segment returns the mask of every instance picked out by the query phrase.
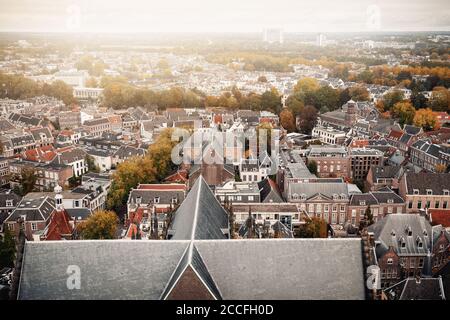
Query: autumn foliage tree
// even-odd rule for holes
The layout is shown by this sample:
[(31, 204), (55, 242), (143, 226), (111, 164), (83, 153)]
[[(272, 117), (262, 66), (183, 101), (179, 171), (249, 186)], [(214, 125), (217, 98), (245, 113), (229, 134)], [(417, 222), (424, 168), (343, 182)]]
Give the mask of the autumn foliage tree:
[(79, 225), (78, 228), (79, 233), (82, 239), (115, 239), (119, 220), (115, 212), (111, 211), (100, 210), (89, 216), (87, 220)]
[(292, 113), (292, 112), (285, 108), (282, 111), (280, 114), (280, 122), (283, 128), (287, 130), (289, 132), (288, 133), (296, 131), (295, 119)]
[(437, 130), (439, 127), (439, 123), (435, 113), (429, 108), (425, 108), (427, 109), (420, 109), (416, 112), (414, 117), (413, 120), (414, 125), (421, 127), (425, 130), (428, 131), (433, 130)]
[(174, 165), (171, 159), (171, 153), (173, 148), (177, 143), (177, 141), (172, 141), (172, 129), (165, 129), (159, 136), (154, 143), (150, 146), (147, 154), (143, 157), (134, 157), (118, 165), (117, 169), (112, 176), (112, 182), (107, 201), (108, 208), (114, 209), (116, 212), (121, 213), (125, 210), (127, 199), (130, 190), (140, 184), (156, 182), (164, 178), (172, 170)]
[(325, 220), (322, 219), (317, 217), (314, 217), (307, 221), (305, 225), (301, 226), (297, 235), (301, 238), (327, 238), (328, 234), (327, 224)]
[(398, 119), (399, 119), (399, 123), (402, 125), (407, 124), (412, 124), (416, 111), (412, 104), (408, 101), (400, 101), (402, 102), (397, 102), (393, 107), (391, 111), (392, 116)]

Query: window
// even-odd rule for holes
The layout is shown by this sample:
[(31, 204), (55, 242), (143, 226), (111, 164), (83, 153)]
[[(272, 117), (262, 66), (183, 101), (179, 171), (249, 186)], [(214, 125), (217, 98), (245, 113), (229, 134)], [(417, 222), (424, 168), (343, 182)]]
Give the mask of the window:
[(447, 209), (447, 205), (448, 203), (449, 202), (445, 201), (443, 203), (443, 209)]
[(13, 200), (6, 200), (6, 207), (13, 207)]
[(439, 208), (440, 204), (440, 201), (435, 201), (435, 208)]
[(340, 211), (343, 212), (345, 211), (345, 205), (340, 205)]
[(389, 214), (392, 214), (393, 212), (393, 207), (392, 206), (388, 206), (387, 210)]
[(174, 196), (171, 200), (172, 205), (173, 204), (176, 204), (178, 199), (175, 197)]
[(160, 201), (160, 197), (155, 197), (154, 199), (154, 203), (159, 203)]
[(411, 201), (409, 201), (408, 206), (409, 209), (412, 209), (413, 207), (413, 202)]
[(33, 223), (35, 222), (31, 223), (31, 227), (32, 231), (36, 231), (37, 229), (37, 223)]
[(422, 205), (422, 203), (420, 199), (417, 203), (417, 208), (420, 209), (421, 209)]
[(426, 208), (430, 208), (430, 201), (428, 200), (426, 204)]
[(443, 195), (448, 196), (449, 194), (449, 190), (445, 189), (443, 191)]
[(387, 260), (387, 264), (392, 265), (393, 263), (393, 259), (392, 258), (388, 258)]
[(417, 189), (413, 189), (413, 193), (414, 195), (418, 195), (419, 194), (419, 190)]
[(426, 189), (426, 194), (428, 195), (432, 195), (433, 193), (431, 189)]
[(254, 201), (254, 196), (248, 196), (248, 201)]

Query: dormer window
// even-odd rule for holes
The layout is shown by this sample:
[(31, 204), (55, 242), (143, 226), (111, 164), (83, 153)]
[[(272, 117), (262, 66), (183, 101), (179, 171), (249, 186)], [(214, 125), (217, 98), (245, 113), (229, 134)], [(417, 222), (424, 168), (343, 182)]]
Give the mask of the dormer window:
[(391, 233), (392, 236), (395, 236), (396, 235), (395, 230), (392, 230)]
[(361, 205), (359, 206), (365, 206), (366, 205), (366, 201), (362, 200), (362, 202), (361, 200), (359, 204)]
[(433, 193), (431, 189), (426, 189), (426, 194), (428, 195), (432, 195)]
[(401, 248), (406, 248), (406, 243), (403, 237), (402, 238), (401, 237), (399, 241)]
[(154, 199), (154, 203), (159, 203), (160, 201), (160, 197), (155, 197)]
[(448, 196), (449, 194), (449, 190), (448, 189), (444, 189), (443, 191), (443, 195)]
[(6, 200), (6, 207), (13, 207), (13, 200)]
[(424, 230), (423, 233), (424, 236), (428, 236), (428, 234), (426, 230)]
[(306, 195), (305, 194), (301, 194), (300, 198), (302, 199), (300, 200), (306, 200)]
[(393, 199), (389, 199), (388, 198), (387, 203), (391, 204), (395, 202), (394, 201)]
[(418, 195), (419, 194), (419, 190), (417, 189), (413, 189), (413, 193), (414, 195)]
[(292, 196), (293, 199), (298, 199), (298, 194), (294, 193)]
[(419, 238), (421, 237), (417, 237), (416, 240), (416, 244), (418, 248), (423, 248), (423, 243), (421, 239)]
[(171, 200), (172, 205), (173, 204), (176, 204), (178, 199), (175, 197), (174, 196)]
[(392, 258), (388, 258), (387, 260), (387, 264), (392, 265), (393, 263), (393, 259)]
[(408, 226), (405, 228), (405, 232), (408, 236), (412, 236), (412, 230), (410, 226)]

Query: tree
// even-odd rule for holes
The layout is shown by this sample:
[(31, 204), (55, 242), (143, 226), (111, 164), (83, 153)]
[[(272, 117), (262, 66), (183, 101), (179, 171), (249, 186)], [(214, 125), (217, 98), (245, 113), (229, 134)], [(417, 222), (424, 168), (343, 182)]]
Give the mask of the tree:
[(441, 87), (435, 87), (431, 95), (428, 105), (433, 111), (450, 111), (450, 95), (449, 91), (445, 88)]
[(265, 83), (268, 81), (266, 77), (264, 76), (259, 76), (258, 78), (258, 82)]
[(428, 101), (426, 97), (421, 93), (417, 91), (412, 91), (410, 99), (413, 105), (416, 109), (418, 109), (426, 107), (427, 101)]
[(307, 166), (309, 170), (311, 173), (316, 175), (317, 173), (317, 163), (313, 160), (309, 161), (308, 160), (308, 164)]
[(437, 119), (436, 114), (429, 108), (425, 108), (427, 109), (420, 109), (416, 112), (414, 117), (413, 120), (414, 125), (421, 127), (426, 131), (435, 130), (439, 129), (439, 123)]
[(29, 166), (25, 167), (21, 170), (20, 185), (20, 194), (23, 196), (33, 191), (37, 180), (37, 176), (35, 175), (35, 171), (33, 167), (27, 167)]
[(391, 113), (394, 117), (399, 119), (399, 123), (402, 125), (407, 124), (412, 124), (414, 117), (416, 112), (415, 109), (410, 102), (406, 101), (402, 101), (395, 104), (391, 111)]
[(85, 157), (85, 161), (87, 165), (88, 169), (90, 172), (94, 172), (96, 173), (100, 172), (100, 168), (95, 164), (95, 161), (93, 157), (87, 154)]
[(303, 78), (298, 81), (294, 88), (294, 93), (299, 94), (305, 94), (309, 92), (313, 92), (319, 89), (320, 86), (318, 81), (316, 79), (312, 78)]
[(439, 173), (445, 173), (447, 170), (447, 165), (443, 164), (437, 164), (435, 167), (436, 172)]
[(174, 169), (174, 165), (171, 158), (171, 153), (173, 148), (177, 145), (178, 141), (172, 141), (172, 137), (173, 129), (164, 129), (153, 144), (149, 147), (148, 152), (148, 156), (155, 171), (157, 179), (162, 179), (166, 177), (168, 173)]
[(287, 133), (294, 132), (296, 131), (295, 119), (292, 113), (292, 112), (285, 108), (282, 111), (280, 114), (280, 122), (283, 128), (287, 130), (289, 132)]
[(360, 85), (356, 86), (349, 88), (349, 94), (352, 100), (353, 99), (355, 101), (368, 101), (370, 100), (370, 96), (368, 90), (363, 86)]
[(403, 92), (398, 90), (394, 90), (394, 91), (386, 93), (383, 98), (384, 111), (385, 110), (391, 110), (391, 109), (396, 103), (400, 102), (405, 99), (404, 98)]
[(311, 106), (306, 106), (300, 111), (299, 116), (299, 128), (301, 132), (309, 135), (316, 124), (317, 120), (317, 110), (315, 107)]
[(6, 267), (14, 267), (14, 261), (15, 257), (16, 249), (15, 241), (11, 232), (8, 228), (5, 228), (3, 238), (0, 238), (0, 269)]
[(120, 214), (125, 211), (128, 195), (131, 189), (135, 187), (140, 183), (151, 183), (163, 179), (173, 169), (174, 165), (171, 158), (171, 154), (173, 147), (179, 142), (171, 140), (172, 134), (172, 129), (164, 129), (156, 140), (149, 148), (147, 155), (143, 157), (134, 157), (119, 164), (112, 177), (112, 183), (108, 193), (107, 202), (108, 208), (113, 209)]
[(359, 229), (360, 231), (366, 228), (374, 223), (373, 216), (372, 211), (371, 213), (370, 204), (366, 209), (364, 215), (364, 217), (360, 219), (360, 224)]
[(143, 157), (134, 157), (119, 164), (115, 172), (113, 173), (111, 186), (108, 192), (107, 201), (107, 207), (120, 214), (125, 212), (128, 195), (131, 189), (136, 187), (140, 183), (148, 183), (156, 181), (156, 171), (154, 168), (152, 160), (147, 156)]
[(79, 225), (80, 236), (84, 239), (115, 239), (118, 225), (118, 218), (115, 212), (111, 211), (100, 210), (89, 216), (87, 220)]
[(281, 97), (277, 90), (273, 87), (272, 89), (265, 92), (261, 95), (261, 108), (264, 110), (269, 110), (273, 112), (278, 114), (280, 109), (281, 109)]
[(50, 96), (52, 96), (63, 101), (66, 105), (69, 105), (76, 102), (76, 101), (73, 95), (73, 88), (64, 82), (60, 80), (57, 80), (50, 84), (44, 84), (42, 88), (43, 94)]
[(322, 219), (317, 217), (313, 217), (313, 218), (306, 222), (306, 224), (300, 227), (298, 234), (299, 238), (327, 238), (328, 234), (328, 227), (326, 221)]

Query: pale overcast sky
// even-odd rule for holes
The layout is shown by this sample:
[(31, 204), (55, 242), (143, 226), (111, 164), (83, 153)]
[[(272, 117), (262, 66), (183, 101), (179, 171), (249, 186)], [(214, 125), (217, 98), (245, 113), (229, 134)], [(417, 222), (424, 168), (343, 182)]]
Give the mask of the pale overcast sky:
[(272, 27), (281, 28), (288, 32), (381, 31), (450, 31), (450, 0), (442, 0), (292, 0), (119, 0), (0, 0), (0, 31), (11, 31), (104, 32), (259, 32), (264, 28)]

